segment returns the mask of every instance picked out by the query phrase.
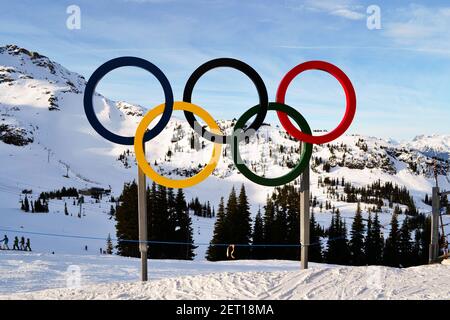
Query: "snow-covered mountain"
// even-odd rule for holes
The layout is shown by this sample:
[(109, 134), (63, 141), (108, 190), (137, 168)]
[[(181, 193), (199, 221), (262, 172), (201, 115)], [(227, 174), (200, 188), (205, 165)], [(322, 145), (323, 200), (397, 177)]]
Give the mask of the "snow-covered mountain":
[(424, 154), (428, 156), (442, 158), (440, 159), (449, 160), (450, 158), (450, 152), (449, 154), (450, 146), (450, 135), (433, 135), (429, 136), (419, 135), (414, 138), (411, 142), (405, 144), (405, 146), (409, 147), (412, 149), (417, 150)]
[[(3, 210), (0, 214), (0, 226), (18, 227), (26, 225), (28, 220), (21, 216), (20, 221), (15, 218), (19, 213), (17, 201), (23, 189), (32, 189), (34, 194), (67, 186), (82, 188), (97, 186), (111, 188), (114, 195), (120, 194), (123, 183), (135, 178), (137, 169), (132, 146), (119, 146), (106, 141), (92, 129), (85, 116), (83, 106), (83, 94), (86, 81), (84, 77), (68, 70), (59, 64), (40, 54), (12, 45), (0, 48), (0, 205)], [(450, 152), (450, 135), (418, 136), (412, 141), (399, 143), (395, 141), (357, 135), (343, 137), (329, 144), (314, 147), (312, 163), (311, 192), (322, 201), (329, 200), (344, 213), (353, 214), (355, 205), (327, 198), (326, 188), (317, 182), (326, 178), (343, 178), (356, 186), (364, 186), (378, 180), (391, 181), (408, 189), (413, 197), (419, 210), (426, 212), (431, 209), (421, 201), (426, 193), (430, 194), (434, 179), (434, 157), (437, 157), (438, 179), (443, 189), (450, 189), (448, 163)], [(158, 137), (147, 144), (147, 157), (149, 162), (163, 174), (174, 178), (192, 175), (209, 161), (213, 145), (194, 134), (181, 113), (175, 113), (167, 127)], [(267, 124), (247, 144), (240, 146), (241, 155), (255, 173), (271, 177), (286, 173), (299, 159), (299, 142), (292, 139), (280, 127)], [(228, 194), (232, 185), (245, 184), (249, 193), (253, 212), (263, 205), (267, 195), (274, 189), (253, 184), (244, 178), (234, 167), (229, 147), (224, 146), (221, 159), (213, 175), (200, 185), (186, 190), (187, 198), (198, 196), (202, 200), (217, 205), (220, 196)], [(101, 122), (109, 129), (120, 134), (132, 136), (147, 108), (121, 101), (115, 102), (98, 93), (93, 99), (97, 114)], [(95, 227), (82, 229), (91, 234), (113, 232), (113, 224), (107, 223), (103, 229)], [(235, 122), (222, 119), (219, 123), (224, 132), (230, 132)], [(65, 226), (64, 231), (81, 232), (79, 223), (71, 227)], [(317, 220), (325, 222), (329, 221), (329, 215), (324, 215)], [(203, 239), (209, 241), (210, 229)], [(38, 227), (39, 223), (33, 222), (32, 226)], [(62, 230), (55, 226), (53, 231)]]
[[(140, 260), (123, 257), (106, 255), (101, 256), (61, 255), (9, 252), (0, 255), (0, 269), (5, 286), (0, 286), (0, 299), (42, 299), (46, 300), (75, 299), (93, 299), (106, 300), (121, 299), (146, 300), (151, 299), (196, 300), (245, 300), (250, 299), (259, 300), (336, 299), (349, 300), (353, 299), (372, 300), (388, 299), (403, 300), (448, 300), (450, 296), (448, 288), (450, 281), (450, 266), (442, 264), (427, 265), (402, 269), (379, 266), (343, 266), (311, 263), (308, 270), (299, 270), (299, 261), (271, 260), (246, 260), (211, 262), (203, 261), (151, 260), (149, 274), (150, 281), (146, 283), (139, 281)], [(73, 266), (78, 266), (80, 271), (78, 281), (75, 276), (77, 269)]]

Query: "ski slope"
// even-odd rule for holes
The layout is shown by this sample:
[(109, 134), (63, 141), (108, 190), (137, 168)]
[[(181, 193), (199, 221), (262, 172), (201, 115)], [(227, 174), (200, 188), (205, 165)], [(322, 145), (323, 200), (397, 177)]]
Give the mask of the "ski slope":
[[(450, 265), (432, 265), (400, 269), (376, 266), (360, 267), (337, 266), (321, 264), (312, 264), (309, 270), (299, 270), (299, 262), (282, 260), (254, 261), (250, 260), (221, 262), (162, 260), (149, 260), (150, 281), (144, 284), (138, 281), (139, 269), (139, 260), (114, 256), (103, 256), (57, 255), (9, 252), (0, 256), (0, 299), (199, 299), (284, 299), (412, 299), (416, 300), (431, 299), (450, 300)], [(72, 265), (78, 266), (80, 273), (79, 282), (74, 280), (74, 274), (67, 268)]]

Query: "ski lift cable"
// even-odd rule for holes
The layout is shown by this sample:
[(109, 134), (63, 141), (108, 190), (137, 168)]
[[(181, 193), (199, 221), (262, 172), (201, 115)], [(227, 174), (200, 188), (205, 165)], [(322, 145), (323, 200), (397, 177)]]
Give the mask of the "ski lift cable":
[[(189, 242), (169, 241), (161, 241), (153, 240), (143, 241), (132, 239), (125, 239), (111, 238), (111, 241), (119, 242), (138, 243), (145, 243), (149, 244), (162, 245), (181, 245), (204, 246), (225, 246), (229, 247), (230, 243), (193, 243)], [(18, 230), (6, 227), (0, 227), (0, 231), (34, 235), (43, 236), (66, 238), (80, 239), (93, 240), (100, 240), (107, 241), (109, 238), (78, 235), (70, 234), (72, 235), (63, 234), (49, 233)], [(271, 243), (263, 244), (233, 244), (237, 247), (291, 247), (312, 246), (321, 244), (321, 242), (318, 242), (306, 245), (298, 244), (275, 244)], [(336, 238), (327, 239), (328, 241), (332, 241), (346, 238), (344, 236), (334, 237)]]

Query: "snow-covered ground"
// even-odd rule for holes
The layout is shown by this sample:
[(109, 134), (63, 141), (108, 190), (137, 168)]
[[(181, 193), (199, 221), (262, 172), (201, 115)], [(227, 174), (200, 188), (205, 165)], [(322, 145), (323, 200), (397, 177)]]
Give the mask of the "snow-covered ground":
[(401, 269), (375, 266), (361, 267), (336, 266), (321, 264), (312, 264), (309, 270), (299, 270), (299, 262), (271, 260), (265, 261), (235, 261), (221, 262), (162, 260), (149, 260), (150, 281), (144, 284), (138, 281), (139, 269), (139, 260), (115, 256), (57, 255), (7, 252), (0, 254), (0, 299), (244, 299), (441, 299), (446, 300), (450, 299), (450, 265), (432, 265)]

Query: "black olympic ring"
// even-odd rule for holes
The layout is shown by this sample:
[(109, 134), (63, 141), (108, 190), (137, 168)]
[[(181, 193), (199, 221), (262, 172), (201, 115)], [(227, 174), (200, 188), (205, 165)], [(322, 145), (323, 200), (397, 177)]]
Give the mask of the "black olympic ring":
[(93, 96), (98, 82), (109, 72), (120, 67), (129, 66), (139, 67), (140, 68), (146, 70), (155, 76), (160, 83), (163, 89), (165, 97), (165, 107), (160, 120), (158, 122), (154, 127), (145, 133), (144, 138), (144, 142), (147, 142), (157, 136), (167, 125), (172, 115), (174, 99), (172, 89), (170, 84), (164, 73), (156, 66), (147, 60), (135, 57), (120, 57), (108, 61), (95, 70), (95, 71), (87, 82), (84, 94), (84, 108), (88, 120), (97, 133), (111, 142), (123, 145), (134, 145), (134, 137), (129, 137), (121, 136), (111, 132), (102, 125), (95, 114), (93, 103)]
[[(253, 123), (245, 129), (244, 133), (248, 130), (252, 130), (257, 131), (263, 123), (266, 116), (269, 104), (267, 89), (262, 79), (256, 71), (249, 65), (239, 60), (231, 58), (217, 58), (209, 61), (203, 64), (194, 71), (189, 78), (185, 86), (183, 96), (183, 101), (186, 102), (191, 103), (193, 89), (198, 80), (207, 72), (218, 67), (229, 67), (240, 71), (249, 77), (256, 87), (259, 98), (259, 108)], [(212, 133), (201, 126), (200, 126), (193, 113), (188, 111), (184, 111), (185, 117), (192, 128), (196, 131), (197, 128), (201, 128), (201, 132), (197, 132), (208, 141), (225, 144), (232, 141), (233, 135), (228, 136)]]

